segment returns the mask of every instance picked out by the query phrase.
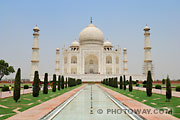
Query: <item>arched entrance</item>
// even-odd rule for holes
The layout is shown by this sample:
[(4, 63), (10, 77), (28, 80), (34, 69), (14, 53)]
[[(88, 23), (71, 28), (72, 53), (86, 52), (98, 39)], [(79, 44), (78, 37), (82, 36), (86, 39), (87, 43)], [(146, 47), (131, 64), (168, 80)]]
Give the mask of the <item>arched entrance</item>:
[(91, 55), (86, 56), (85, 59), (85, 74), (98, 74), (98, 57), (94, 55), (91, 54)]

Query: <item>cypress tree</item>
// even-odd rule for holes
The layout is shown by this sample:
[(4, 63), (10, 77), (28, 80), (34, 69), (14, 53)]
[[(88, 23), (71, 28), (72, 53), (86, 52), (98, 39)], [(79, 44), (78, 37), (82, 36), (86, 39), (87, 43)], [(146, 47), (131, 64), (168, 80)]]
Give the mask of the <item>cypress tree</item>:
[(111, 85), (111, 80), (112, 79), (108, 78), (109, 83), (108, 84), (110, 87)]
[(40, 81), (38, 71), (35, 71), (33, 85), (33, 97), (38, 97), (39, 95), (39, 89), (40, 91), (39, 86)]
[(118, 81), (116, 76), (115, 81), (115, 88), (118, 88)]
[(43, 94), (48, 94), (48, 73), (45, 73), (44, 81)]
[(110, 78), (112, 79), (112, 87), (114, 87), (114, 78)]
[(152, 96), (152, 80), (151, 71), (148, 71), (147, 79), (146, 90), (147, 96), (150, 97)]
[(130, 75), (129, 86), (129, 90), (131, 93), (133, 89), (132, 84), (132, 77)]
[(113, 78), (110, 78), (110, 86), (113, 87)]
[(66, 89), (68, 84), (67, 83), (67, 78), (66, 76), (66, 82), (65, 87)]
[(162, 84), (165, 84), (165, 79), (162, 79)]
[(58, 90), (60, 90), (60, 89), (61, 85), (60, 87), (61, 83), (61, 76), (59, 74), (58, 79)]
[(126, 90), (126, 78), (124, 74), (124, 90)]
[(18, 70), (16, 74), (14, 85), (14, 88), (13, 97), (15, 101), (16, 103), (20, 97), (20, 90), (21, 76), (21, 70), (19, 67)]
[(169, 76), (167, 76), (166, 85), (166, 97), (167, 101), (171, 101), (170, 100), (172, 96), (171, 84), (170, 81)]
[(64, 89), (64, 76), (62, 74), (61, 83), (61, 89)]
[(56, 74), (54, 74), (53, 77), (53, 85), (52, 92), (56, 92)]
[(122, 76), (120, 76), (120, 89), (123, 89), (122, 80)]

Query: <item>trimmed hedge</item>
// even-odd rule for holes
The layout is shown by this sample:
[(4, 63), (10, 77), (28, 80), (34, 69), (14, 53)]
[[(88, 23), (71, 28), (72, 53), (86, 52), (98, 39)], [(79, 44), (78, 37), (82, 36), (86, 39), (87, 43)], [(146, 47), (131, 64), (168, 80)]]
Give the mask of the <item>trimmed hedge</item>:
[(68, 78), (68, 87), (71, 87), (76, 86), (76, 82), (75, 78)]
[(180, 92), (180, 86), (176, 86), (176, 91)]
[(9, 91), (9, 86), (3, 86), (2, 88), (2, 92), (7, 91)]
[(143, 86), (145, 89), (147, 85), (145, 84)]
[(147, 84), (147, 81), (143, 81), (143, 84)]
[(24, 89), (29, 89), (29, 86), (28, 85), (24, 85)]
[(155, 89), (162, 89), (161, 85), (155, 85)]
[(77, 79), (77, 85), (81, 84), (82, 82), (82, 80), (81, 79)]

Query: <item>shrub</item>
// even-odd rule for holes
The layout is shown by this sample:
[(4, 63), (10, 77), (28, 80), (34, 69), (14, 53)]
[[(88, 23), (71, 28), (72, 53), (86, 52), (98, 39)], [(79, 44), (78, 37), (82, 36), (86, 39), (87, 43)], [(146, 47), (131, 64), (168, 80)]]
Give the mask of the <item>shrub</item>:
[[(152, 96), (152, 78), (151, 71), (148, 71), (147, 79), (146, 90), (147, 96), (150, 97)], [(145, 84), (144, 83), (144, 85), (145, 85)]]
[(170, 100), (172, 96), (171, 83), (170, 82), (169, 75), (166, 80), (166, 97), (167, 101), (171, 101)]
[(162, 84), (165, 84), (165, 79), (162, 79)]
[(129, 81), (127, 79), (126, 81), (126, 85), (129, 85)]
[(61, 89), (64, 89), (64, 76), (62, 74), (61, 81)]
[(162, 89), (161, 85), (157, 85), (156, 84), (155, 89)]
[(143, 81), (143, 84), (147, 84), (147, 81)]
[(76, 86), (76, 80), (73, 78), (68, 78), (68, 87), (71, 87)]
[(77, 85), (81, 84), (82, 82), (82, 80), (81, 79), (77, 79)]
[(143, 86), (145, 89), (147, 85), (145, 84)]
[(176, 91), (180, 92), (180, 86), (176, 86)]
[(45, 73), (44, 81), (43, 94), (48, 94), (48, 73)]
[(114, 80), (114, 87), (117, 88), (118, 88), (118, 84), (117, 77), (112, 79)]
[(68, 80), (68, 78), (66, 76), (65, 88), (67, 88), (68, 84), (67, 80), (68, 82), (67, 78)]
[(24, 89), (29, 89), (29, 86), (28, 85), (24, 85)]
[(122, 76), (120, 76), (120, 89), (124, 89), (123, 88)]
[(132, 84), (132, 77), (130, 75), (129, 86), (129, 90), (131, 93), (133, 89)]
[(60, 90), (61, 86), (61, 76), (59, 74), (58, 81), (58, 90)]
[(9, 86), (3, 86), (2, 89), (3, 93), (5, 91), (9, 91)]
[(126, 90), (126, 78), (124, 74), (123, 78), (124, 76), (124, 90)]
[(19, 68), (16, 74), (15, 79), (14, 86), (13, 99), (17, 102), (20, 97), (20, 91), (21, 87), (20, 89), (21, 85), (20, 87), (21, 81), (21, 69)]
[(136, 81), (132, 81), (132, 84), (136, 84)]
[(138, 87), (141, 85), (137, 84), (135, 85)]
[(136, 80), (136, 85), (139, 81), (140, 80)]
[(53, 77), (53, 85), (52, 92), (56, 92), (56, 74), (54, 74)]
[(35, 71), (33, 85), (33, 97), (38, 97), (39, 95), (39, 89), (40, 91), (39, 86), (40, 82), (39, 75), (38, 71)]

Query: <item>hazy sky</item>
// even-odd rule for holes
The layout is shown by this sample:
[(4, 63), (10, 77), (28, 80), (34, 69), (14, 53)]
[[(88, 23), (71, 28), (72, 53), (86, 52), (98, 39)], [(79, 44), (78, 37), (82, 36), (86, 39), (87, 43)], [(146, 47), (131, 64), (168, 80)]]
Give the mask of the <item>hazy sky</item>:
[[(0, 0), (0, 58), (5, 60), (17, 70), (19, 66), (22, 70), (22, 78), (28, 78), (31, 71), (32, 44), (33, 42), (33, 27), (37, 24), (40, 29), (39, 44), (40, 49), (39, 53), (40, 57), (40, 74), (47, 72), (52, 75), (55, 71), (55, 51), (57, 47), (62, 48), (64, 45), (69, 46), (73, 40), (78, 38), (80, 31), (89, 24), (91, 15), (93, 18), (93, 22), (97, 27), (101, 29), (105, 36), (105, 40), (108, 38), (116, 48), (119, 43), (121, 48), (127, 48), (128, 52), (128, 65), (129, 73), (143, 73), (144, 47), (144, 33), (143, 29), (147, 23), (151, 29), (150, 33), (151, 33), (152, 56), (154, 68), (154, 74), (157, 79), (161, 79), (169, 75), (171, 79), (176, 79), (180, 78), (180, 4), (180, 0), (106, 0), (28, 0)], [(14, 78), (15, 74), (11, 74), (10, 78)]]

